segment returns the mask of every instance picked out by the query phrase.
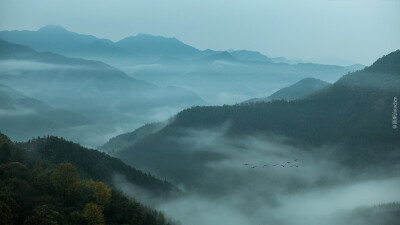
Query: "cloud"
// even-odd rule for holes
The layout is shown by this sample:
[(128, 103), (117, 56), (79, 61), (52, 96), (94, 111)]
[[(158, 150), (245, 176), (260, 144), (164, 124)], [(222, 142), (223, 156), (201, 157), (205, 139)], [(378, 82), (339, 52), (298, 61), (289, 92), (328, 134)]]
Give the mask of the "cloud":
[[(362, 225), (354, 221), (366, 221), (362, 214), (356, 212), (359, 207), (376, 205), (383, 203), (400, 201), (400, 176), (394, 176), (388, 175), (387, 171), (394, 168), (387, 168), (374, 175), (343, 166), (340, 158), (336, 154), (340, 146), (302, 147), (287, 144), (290, 140), (284, 137), (270, 136), (253, 136), (232, 138), (225, 135), (229, 127), (229, 122), (217, 127), (199, 130), (181, 130), (174, 141), (184, 146), (185, 153), (196, 154), (200, 152), (214, 152), (224, 156), (216, 160), (207, 161), (197, 168), (200, 175), (194, 176), (189, 180), (182, 179), (185, 194), (179, 198), (160, 203), (156, 207), (183, 224), (200, 225), (229, 224), (283, 224), (288, 225), (351, 224)], [(380, 221), (380, 214), (375, 214), (375, 221)]]

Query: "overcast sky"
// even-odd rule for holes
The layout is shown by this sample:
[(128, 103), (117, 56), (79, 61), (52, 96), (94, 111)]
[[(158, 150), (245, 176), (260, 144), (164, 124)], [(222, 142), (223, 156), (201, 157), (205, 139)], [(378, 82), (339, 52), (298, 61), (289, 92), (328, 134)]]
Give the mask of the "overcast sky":
[(67, 29), (78, 33), (91, 34), (116, 41), (126, 36), (142, 33), (175, 37), (188, 44), (200, 49), (224, 50), (229, 49), (246, 49), (259, 51), (269, 56), (299, 57), (305, 59), (328, 57), (338, 57), (369, 65), (377, 58), (392, 51), (400, 48), (400, 0), (237, 0), (72, 0), (0, 0), (0, 30), (35, 30), (47, 24), (61, 25)]

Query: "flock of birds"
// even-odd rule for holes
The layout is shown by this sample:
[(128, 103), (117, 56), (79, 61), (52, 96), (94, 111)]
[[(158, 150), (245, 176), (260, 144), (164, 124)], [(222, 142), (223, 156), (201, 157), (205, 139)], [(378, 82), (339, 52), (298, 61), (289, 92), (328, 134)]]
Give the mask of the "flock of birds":
[(250, 165), (249, 163), (245, 163), (242, 165), (247, 166), (248, 166), (252, 169), (259, 167), (265, 168), (270, 166), (275, 167), (279, 167), (279, 166), (284, 168), (285, 167), (291, 167), (298, 168), (299, 166), (298, 164), (297, 166), (298, 160), (297, 158), (292, 161), (288, 161), (283, 164), (270, 164), (272, 165), (265, 164), (261, 166), (257, 165)]

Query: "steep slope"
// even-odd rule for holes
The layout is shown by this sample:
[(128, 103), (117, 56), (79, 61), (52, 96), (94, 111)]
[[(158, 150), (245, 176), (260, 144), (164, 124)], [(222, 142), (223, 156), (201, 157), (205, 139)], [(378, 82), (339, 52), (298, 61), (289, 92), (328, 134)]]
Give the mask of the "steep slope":
[(192, 58), (197, 56), (201, 52), (195, 48), (185, 44), (181, 42), (175, 38), (167, 38), (159, 36), (155, 36), (146, 34), (139, 34), (136, 36), (131, 36), (123, 39), (115, 43), (115, 47), (116, 46), (129, 52), (137, 57), (160, 57), (164, 56), (187, 57)]
[[(1, 222), (7, 224), (114, 224), (151, 225), (173, 224), (160, 212), (145, 206), (135, 200), (132, 196), (128, 198), (116, 189), (111, 189), (105, 184), (99, 180), (108, 180), (104, 178), (110, 175), (114, 170), (126, 174), (128, 178), (146, 187), (153, 183), (161, 190), (168, 188), (168, 183), (159, 181), (152, 177), (125, 165), (121, 162), (98, 152), (85, 149), (74, 144), (54, 137), (39, 139), (17, 146), (6, 136), (0, 133), (0, 196)], [(98, 166), (103, 174), (96, 173), (84, 164), (84, 160)], [(80, 162), (76, 155), (89, 157)], [(21, 147), (29, 147), (29, 150), (21, 149)], [(66, 154), (66, 159), (60, 154)], [(149, 191), (155, 191), (154, 186)]]
[(290, 86), (283, 88), (269, 96), (265, 98), (257, 98), (251, 99), (243, 103), (248, 103), (265, 102), (275, 100), (284, 100), (291, 101), (293, 100), (305, 98), (329, 86), (330, 84), (324, 81), (318, 79), (312, 78), (306, 78), (301, 80)]
[(158, 58), (164, 56), (187, 57), (191, 58), (200, 56), (201, 52), (195, 48), (185, 44), (174, 38), (167, 38), (159, 36), (155, 36), (146, 34), (140, 34), (136, 36), (131, 36), (123, 39), (117, 42), (113, 42), (107, 39), (100, 39), (90, 35), (83, 35), (69, 31), (60, 26), (49, 25), (43, 27), (36, 31), (0, 31), (0, 38), (7, 41), (29, 46), (38, 51), (49, 51), (70, 56), (88, 58), (113, 62), (118, 62), (118, 60), (131, 60), (141, 58), (140, 60), (147, 58)]
[(93, 122), (81, 115), (66, 110), (58, 109), (49, 106), (43, 102), (30, 98), (15, 90), (7, 86), (0, 84), (0, 130), (9, 135), (9, 136), (18, 140), (30, 138), (37, 135), (44, 135), (50, 133), (57, 132), (57, 130), (79, 126), (88, 125)]
[[(348, 74), (331, 86), (320, 92), (303, 100), (290, 101), (275, 101), (257, 104), (208, 107), (194, 107), (183, 111), (177, 114), (174, 121), (159, 131), (117, 152), (117, 156), (129, 164), (134, 164), (139, 167), (174, 180), (173, 181), (190, 183), (197, 176), (204, 175), (205, 165), (225, 159), (230, 156), (206, 147), (199, 149), (198, 144), (190, 144), (189, 140), (197, 140), (208, 143), (207, 136), (219, 127), (223, 127), (222, 137), (226, 137), (240, 140), (250, 136), (284, 137), (288, 138), (291, 145), (309, 148), (316, 148), (327, 145), (341, 146), (336, 154), (342, 159), (343, 165), (356, 168), (398, 162), (399, 158), (393, 155), (400, 143), (399, 135), (399, 129), (392, 129), (393, 98), (400, 95), (399, 87), (391, 84), (398, 84), (399, 80), (397, 66), (400, 62), (400, 52), (396, 51), (379, 60), (370, 67), (362, 71)], [(392, 69), (385, 68), (382, 72), (378, 68), (381, 62), (393, 62), (386, 65)], [(371, 78), (380, 83), (372, 87), (363, 85), (368, 83)], [(194, 187), (200, 183), (191, 183)], [(194, 138), (192, 133), (199, 133)], [(187, 171), (191, 171), (191, 175), (187, 175)], [(210, 135), (216, 139), (220, 137)], [(154, 154), (159, 157), (153, 159)]]
[(239, 60), (233, 56), (233, 55), (226, 51), (223, 51), (225, 52), (215, 54), (208, 57), (203, 60), (212, 62), (216, 61), (219, 61), (234, 62)]
[[(123, 127), (137, 127), (143, 123), (166, 119), (178, 111), (192, 105), (203, 105), (204, 101), (198, 96), (184, 88), (172, 87), (160, 88), (150, 83), (130, 77), (118, 69), (98, 61), (66, 57), (55, 53), (47, 52), (40, 53), (24, 48), (24, 54), (20, 55), (17, 45), (4, 41), (0, 41), (2, 45), (0, 52), (3, 56), (0, 62), (0, 82), (18, 90), (24, 94), (33, 98), (38, 99), (53, 107), (70, 111), (83, 115), (96, 123), (92, 126), (82, 126), (73, 130), (69, 129), (58, 133), (50, 132), (46, 134), (60, 135), (90, 146), (96, 146), (105, 140), (95, 141), (94, 138), (108, 138), (119, 129), (126, 129)], [(81, 132), (92, 136), (84, 137), (76, 134)], [(27, 140), (23, 137), (12, 136), (18, 140)], [(17, 53), (9, 52), (14, 48)], [(85, 142), (93, 139), (92, 143)]]
[(36, 31), (4, 31), (0, 32), (0, 38), (7, 41), (29, 46), (38, 51), (50, 51), (62, 54), (77, 56), (95, 56), (96, 54), (100, 56), (109, 56), (126, 55), (125, 51), (114, 46), (110, 41), (97, 38), (91, 35), (83, 35), (69, 31), (60, 26), (49, 25), (43, 27)]
[(26, 46), (17, 44), (10, 43), (6, 41), (0, 39), (0, 50), (1, 48), (0, 55), (0, 59), (20, 58), (29, 56), (35, 54), (36, 52), (32, 49)]
[(103, 151), (112, 153), (112, 155), (116, 151), (134, 144), (135, 143), (140, 140), (162, 129), (166, 124), (164, 123), (150, 123), (152, 124), (147, 124), (137, 129), (132, 132), (121, 134), (117, 136), (112, 138), (106, 143), (99, 147), (99, 149)]
[(116, 175), (121, 175), (125, 177), (127, 181), (147, 191), (154, 196), (167, 196), (174, 193), (176, 191), (175, 187), (166, 181), (162, 181), (148, 174), (126, 165), (120, 160), (98, 151), (85, 148), (77, 144), (61, 138), (50, 136), (31, 140), (24, 142), (18, 143), (18, 146), (23, 149), (29, 149), (31, 155), (30, 157), (36, 158), (38, 157), (50, 164), (49, 166), (54, 167), (60, 163), (69, 162), (76, 166), (79, 172), (82, 177), (102, 181), (113, 187), (118, 187), (118, 183), (114, 180)]

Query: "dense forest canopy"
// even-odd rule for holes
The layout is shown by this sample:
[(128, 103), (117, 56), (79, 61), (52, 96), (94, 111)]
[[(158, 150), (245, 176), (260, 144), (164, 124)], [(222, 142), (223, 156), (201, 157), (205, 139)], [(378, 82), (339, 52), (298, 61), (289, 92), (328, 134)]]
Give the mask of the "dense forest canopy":
[[(143, 173), (123, 164), (121, 161), (94, 150), (87, 150), (76, 144), (54, 137), (48, 137), (38, 138), (29, 142), (16, 145), (7, 137), (0, 133), (0, 188), (0, 202), (1, 224), (7, 225), (16, 224), (34, 225), (45, 224), (90, 224), (94, 225), (109, 224), (159, 225), (164, 224), (173, 224), (162, 213), (147, 207), (132, 198), (128, 198), (118, 190), (110, 188), (112, 184), (109, 177), (113, 170), (118, 170), (127, 176), (130, 181), (138, 183), (151, 191), (162, 191), (167, 194), (172, 187), (169, 183), (160, 181), (149, 175)], [(71, 153), (67, 157), (63, 157), (67, 152)]]

